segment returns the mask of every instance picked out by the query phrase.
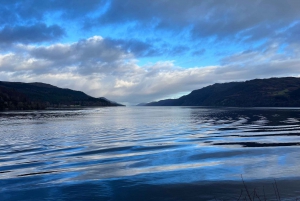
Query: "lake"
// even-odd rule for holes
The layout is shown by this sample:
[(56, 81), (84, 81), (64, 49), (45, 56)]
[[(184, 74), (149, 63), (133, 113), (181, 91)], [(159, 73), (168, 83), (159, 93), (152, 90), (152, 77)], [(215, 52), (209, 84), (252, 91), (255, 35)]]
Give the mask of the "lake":
[(90, 108), (78, 110), (68, 110), (5, 112), (0, 112), (0, 200), (37, 200), (71, 200), (149, 201), (172, 200), (237, 200), (241, 195), (243, 199), (248, 196), (242, 181), (241, 174), (252, 197), (254, 190), (261, 197), (264, 193), (268, 200), (276, 199), (277, 188), (281, 199), (294, 200), (300, 195), (300, 108), (217, 108), (195, 107), (109, 107), (105, 108)]

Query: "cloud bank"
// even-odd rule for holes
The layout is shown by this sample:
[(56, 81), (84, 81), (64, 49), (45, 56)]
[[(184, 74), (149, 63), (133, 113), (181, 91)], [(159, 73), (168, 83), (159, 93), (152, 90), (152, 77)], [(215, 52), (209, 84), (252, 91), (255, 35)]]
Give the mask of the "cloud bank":
[[(135, 104), (136, 103), (154, 100), (164, 97), (190, 91), (216, 82), (240, 81), (255, 78), (263, 78), (277, 76), (300, 76), (299, 60), (299, 46), (297, 46), (298, 52), (294, 51), (294, 56), (286, 56), (286, 54), (278, 54), (279, 46), (274, 44), (269, 46), (264, 52), (256, 51), (251, 51), (243, 52), (224, 58), (221, 65), (184, 68), (177, 66), (171, 61), (161, 61), (140, 67), (137, 63), (137, 57), (125, 48), (113, 43), (110, 39), (107, 40), (99, 36), (95, 36), (85, 40), (81, 40), (75, 43), (65, 44), (58, 43), (47, 46), (15, 45), (13, 52), (0, 55), (0, 77), (12, 81), (23, 81), (32, 82), (37, 81), (51, 83), (59, 86), (81, 90), (95, 96), (105, 96), (116, 101)], [(293, 51), (297, 48), (293, 46)]]
[(38, 1), (34, 0), (14, 1), (3, 0), (0, 10), (0, 80), (31, 82), (44, 82), (60, 86), (83, 91), (96, 97), (101, 96), (123, 103), (133, 104), (171, 97), (175, 97), (216, 82), (242, 81), (246, 79), (292, 76), (300, 76), (299, 58), (300, 54), (300, 2), (296, 0), (257, 0), (251, 1), (225, 0), (221, 1), (217, 0), (202, 1), (194, 0), (158, 0), (148, 1), (132, 0), (128, 1), (118, 0), (93, 0), (84, 2), (80, 0), (52, 0)]

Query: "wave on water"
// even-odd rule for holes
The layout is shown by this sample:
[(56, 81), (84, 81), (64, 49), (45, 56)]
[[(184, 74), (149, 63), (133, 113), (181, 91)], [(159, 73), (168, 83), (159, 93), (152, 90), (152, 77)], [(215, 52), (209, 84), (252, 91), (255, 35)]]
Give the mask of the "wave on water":
[[(242, 173), (247, 181), (270, 180), (274, 178), (281, 180), (297, 182), (300, 175), (298, 168), (300, 164), (300, 154), (299, 150), (300, 140), (300, 114), (298, 109), (288, 110), (284, 109), (232, 108), (165, 107), (129, 107), (125, 108), (103, 108), (61, 111), (46, 111), (4, 112), (0, 113), (0, 183), (2, 187), (0, 193), (8, 195), (7, 200), (14, 200), (13, 192), (27, 192), (36, 189), (54, 189), (59, 192), (70, 186), (87, 185), (101, 185), (103, 201), (119, 192), (125, 193), (121, 188), (152, 191), (144, 187), (149, 185), (155, 188), (162, 185), (189, 191), (196, 184), (212, 184), (226, 182), (239, 182)], [(62, 192), (54, 195), (62, 196)]]

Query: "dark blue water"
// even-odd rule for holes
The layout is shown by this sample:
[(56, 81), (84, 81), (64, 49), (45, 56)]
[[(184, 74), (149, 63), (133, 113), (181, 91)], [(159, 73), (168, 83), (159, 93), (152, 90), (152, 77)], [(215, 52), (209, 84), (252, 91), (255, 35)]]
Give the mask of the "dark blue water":
[[(144, 200), (237, 200), (243, 187), (241, 174), (251, 192), (256, 188), (257, 194), (262, 194), (264, 188), (268, 200), (276, 199), (272, 183), (276, 180), (281, 198), (295, 200), (300, 194), (300, 109), (266, 108), (210, 108), (188, 107), (115, 107), (78, 110), (52, 111), (0, 112), (0, 200), (123, 200), (127, 201)], [(242, 197), (247, 196), (243, 191)]]

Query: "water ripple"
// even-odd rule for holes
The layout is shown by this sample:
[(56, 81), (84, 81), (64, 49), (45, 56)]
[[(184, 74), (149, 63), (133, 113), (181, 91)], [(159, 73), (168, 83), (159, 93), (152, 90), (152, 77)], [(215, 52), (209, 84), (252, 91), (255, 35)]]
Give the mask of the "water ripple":
[[(138, 107), (134, 108), (104, 108), (68, 111), (5, 112), (0, 113), (0, 125), (2, 129), (0, 136), (0, 184), (5, 187), (0, 190), (7, 192), (19, 189), (33, 189), (47, 186), (66, 185), (76, 182), (102, 181), (127, 179), (148, 185), (188, 183), (210, 181), (238, 180), (241, 173), (248, 179), (258, 179), (274, 177), (281, 178), (294, 178), (300, 176), (298, 169), (300, 165), (300, 114), (298, 110), (270, 109), (206, 108), (194, 108), (186, 107), (180, 108), (168, 107), (155, 108)], [(269, 167), (267, 172), (264, 167)]]

